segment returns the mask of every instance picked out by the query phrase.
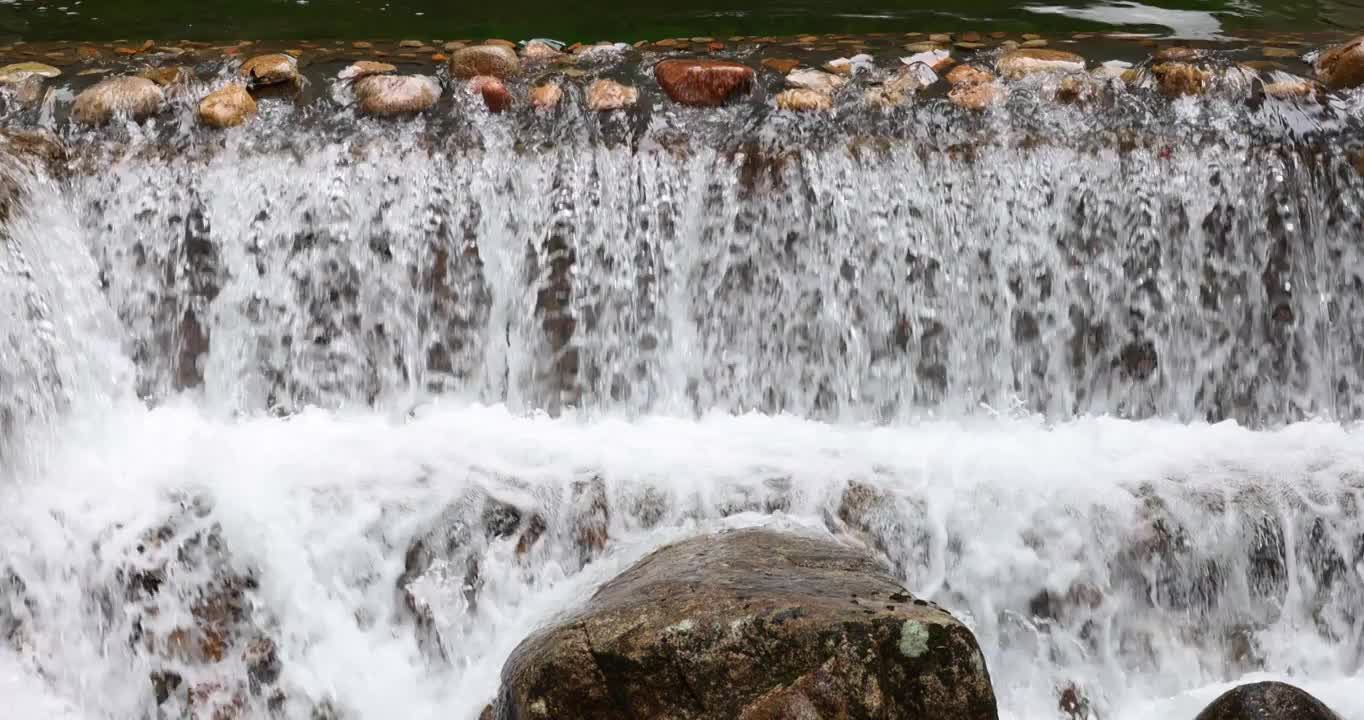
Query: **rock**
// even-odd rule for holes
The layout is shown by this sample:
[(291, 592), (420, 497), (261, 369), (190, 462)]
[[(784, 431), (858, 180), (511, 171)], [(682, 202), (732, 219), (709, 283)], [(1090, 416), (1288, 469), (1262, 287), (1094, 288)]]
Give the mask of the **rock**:
[(1310, 97), (1318, 93), (1322, 88), (1313, 81), (1301, 78), (1296, 78), (1265, 83), (1263, 87), (1264, 93), (1268, 96), (1283, 99), (1293, 99)]
[(198, 115), (202, 123), (212, 128), (225, 128), (238, 126), (257, 113), (257, 103), (242, 84), (230, 84), (205, 96), (198, 105)]
[(422, 41), (409, 39), (399, 41), (399, 47), (404, 48), (419, 48), (425, 45)]
[(1263, 56), (1267, 58), (1292, 59), (1297, 59), (1299, 56), (1299, 51), (1289, 48), (1284, 48), (1267, 46), (1261, 49)]
[(533, 40), (525, 44), (520, 56), (525, 60), (534, 62), (539, 61), (551, 61), (565, 56), (565, 54), (557, 47), (545, 41), (539, 40)]
[(954, 63), (948, 51), (940, 49), (934, 49), (914, 54), (908, 57), (901, 58), (901, 62), (906, 65), (912, 65), (916, 63), (922, 63), (939, 74)]
[(1097, 79), (1107, 80), (1122, 79), (1125, 73), (1129, 71), (1132, 67), (1131, 63), (1119, 60), (1110, 60), (1104, 62), (1090, 72)]
[(452, 76), (459, 79), (469, 79), (481, 75), (492, 76), (504, 80), (520, 73), (520, 64), (516, 54), (511, 48), (501, 45), (492, 45), (484, 44), (458, 49), (452, 52), (449, 58), (449, 70)]
[(766, 58), (761, 61), (762, 65), (784, 76), (800, 66), (800, 61), (792, 58)]
[(1344, 45), (1322, 51), (1313, 65), (1319, 79), (1328, 89), (1337, 90), (1357, 87), (1364, 83), (1364, 35), (1353, 39)]
[(496, 77), (483, 75), (472, 78), (468, 83), (468, 88), (470, 92), (481, 96), (487, 109), (494, 113), (500, 113), (512, 105), (512, 98), (504, 83)]
[(369, 75), (354, 82), (354, 90), (360, 112), (368, 114), (386, 116), (423, 112), (434, 106), (441, 94), (440, 83), (434, 77), (415, 75)]
[(935, 83), (938, 77), (931, 69), (919, 62), (914, 65), (902, 68), (898, 71), (880, 87), (869, 89), (864, 97), (869, 104), (885, 107), (900, 106), (914, 93)]
[(734, 96), (750, 91), (755, 74), (751, 67), (730, 61), (710, 59), (673, 59), (660, 62), (654, 68), (654, 75), (660, 87), (675, 102), (686, 105), (699, 106), (719, 106)]
[(1089, 102), (1098, 96), (1102, 85), (1100, 79), (1087, 75), (1071, 75), (1061, 78), (1057, 86), (1055, 96), (1058, 102), (1069, 104), (1081, 104)]
[(638, 89), (605, 79), (598, 79), (591, 83), (587, 89), (586, 98), (587, 107), (594, 111), (611, 111), (633, 106), (638, 100)]
[(1339, 716), (1310, 694), (1294, 686), (1279, 682), (1267, 681), (1239, 686), (1223, 694), (1215, 700), (1197, 716), (1195, 720), (1339, 720)]
[(1153, 55), (1153, 59), (1158, 62), (1179, 61), (1185, 61), (1197, 59), (1203, 55), (1202, 51), (1197, 49), (1180, 46), (1162, 48)]
[(562, 98), (563, 92), (559, 84), (554, 82), (548, 82), (531, 88), (530, 95), (530, 103), (535, 109), (546, 110), (555, 108)]
[(1211, 74), (1206, 70), (1186, 63), (1173, 62), (1154, 65), (1150, 69), (1151, 74), (1155, 77), (1158, 88), (1162, 94), (1172, 97), (1191, 95), (1200, 95), (1205, 91), (1211, 80)]
[(338, 78), (344, 80), (354, 80), (373, 75), (390, 74), (396, 72), (397, 68), (393, 64), (375, 61), (356, 61), (338, 73)]
[(52, 78), (60, 76), (63, 71), (53, 66), (36, 62), (23, 62), (0, 67), (0, 82), (18, 82), (33, 76)]
[(1008, 78), (1017, 79), (1033, 73), (1082, 71), (1086, 68), (1084, 58), (1074, 53), (1043, 48), (1022, 48), (1008, 52), (998, 60), (997, 69), (1000, 74)]
[(776, 95), (775, 102), (778, 108), (791, 111), (823, 111), (832, 109), (832, 98), (827, 94), (807, 89), (796, 88), (786, 90)]
[(869, 55), (860, 54), (849, 58), (840, 57), (830, 61), (822, 67), (825, 71), (842, 76), (849, 76), (872, 70), (874, 66), (873, 58)]
[(240, 74), (251, 82), (252, 86), (263, 86), (297, 82), (300, 77), (296, 59), (290, 55), (279, 53), (251, 57), (240, 67)]
[(975, 111), (983, 110), (997, 103), (1003, 99), (1003, 93), (996, 82), (985, 82), (983, 83), (963, 85), (955, 87), (948, 93), (948, 99), (955, 105), (964, 109)]
[(126, 116), (139, 121), (159, 112), (165, 104), (165, 95), (157, 84), (145, 78), (121, 76), (103, 80), (80, 93), (76, 98), (72, 107), (72, 118), (83, 124), (98, 125), (106, 123), (116, 116)]
[(978, 84), (993, 81), (995, 76), (987, 70), (973, 65), (961, 65), (954, 68), (946, 74), (945, 78), (949, 84), (953, 86)]
[(1044, 39), (1033, 39), (1029, 40), (1026, 40), (1020, 44), (1020, 47), (1032, 49), (1033, 48), (1042, 48), (1048, 46), (1048, 41)]
[(594, 476), (588, 480), (575, 480), (570, 487), (570, 504), (572, 508), (571, 528), (579, 553), (579, 559), (585, 565), (603, 552), (609, 539), (610, 511), (604, 479), (599, 476)]
[(496, 717), (567, 720), (684, 717), (693, 720), (777, 720), (807, 718), (933, 718), (937, 720), (993, 720), (998, 714), (984, 659), (971, 632), (947, 613), (914, 599), (867, 554), (827, 539), (752, 529), (699, 537), (663, 548), (635, 564), (602, 587), (583, 608), (523, 641), (504, 665)]
[(785, 78), (785, 83), (788, 88), (809, 90), (826, 95), (830, 95), (845, 84), (846, 80), (840, 77), (820, 70), (810, 69), (800, 69), (789, 73)]
[(138, 73), (138, 77), (142, 77), (150, 80), (163, 87), (187, 83), (193, 76), (189, 70), (182, 66), (170, 66), (168, 67), (149, 68)]

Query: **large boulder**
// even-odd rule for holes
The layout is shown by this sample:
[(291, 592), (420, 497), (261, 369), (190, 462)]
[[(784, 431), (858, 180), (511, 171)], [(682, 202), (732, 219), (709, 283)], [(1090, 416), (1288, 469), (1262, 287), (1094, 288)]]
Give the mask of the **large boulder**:
[(435, 105), (441, 94), (440, 83), (430, 76), (374, 74), (365, 76), (355, 81), (353, 87), (360, 111), (367, 114), (385, 116), (411, 114), (426, 111)]
[(715, 59), (670, 59), (658, 63), (654, 69), (655, 78), (662, 89), (674, 102), (696, 106), (719, 106), (735, 95), (746, 92), (751, 88), (755, 73), (750, 67), (735, 62)]
[(911, 595), (865, 552), (826, 539), (755, 529), (703, 536), (669, 546), (650, 555), (602, 587), (582, 609), (526, 639), (505, 664), (495, 716), (504, 720), (606, 720), (672, 717), (692, 720), (867, 717), (886, 719), (993, 720), (998, 714), (984, 659), (971, 632), (948, 613)]
[(250, 58), (240, 67), (240, 74), (255, 87), (298, 82), (300, 78), (297, 61), (294, 57), (281, 53), (273, 53)]
[(239, 83), (232, 83), (203, 97), (198, 107), (198, 115), (202, 123), (213, 128), (227, 128), (240, 125), (257, 113), (257, 104), (245, 87)]
[(1336, 714), (1313, 696), (1297, 687), (1280, 682), (1267, 681), (1238, 686), (1220, 696), (1197, 716), (1196, 720), (1340, 720)]
[(635, 105), (638, 100), (638, 92), (636, 88), (606, 79), (599, 79), (590, 84), (586, 92), (586, 104), (589, 109), (598, 112), (604, 112), (623, 109)]
[(459, 79), (468, 79), (478, 76), (491, 76), (504, 80), (520, 73), (520, 62), (515, 52), (506, 46), (490, 44), (483, 44), (456, 50), (449, 57), (449, 71), (452, 76)]
[(164, 107), (165, 97), (162, 88), (148, 78), (121, 76), (104, 80), (80, 93), (75, 99), (72, 109), (72, 117), (78, 122), (90, 125), (98, 125), (106, 123), (116, 116), (126, 116), (138, 121), (157, 113)]
[(1314, 68), (1320, 81), (1330, 89), (1336, 90), (1354, 88), (1364, 83), (1364, 36), (1359, 36), (1344, 45), (1322, 51), (1314, 62)]

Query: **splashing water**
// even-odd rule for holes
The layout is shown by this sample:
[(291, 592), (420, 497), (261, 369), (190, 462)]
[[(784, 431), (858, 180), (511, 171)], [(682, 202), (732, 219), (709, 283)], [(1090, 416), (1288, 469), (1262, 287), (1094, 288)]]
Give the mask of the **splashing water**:
[(1346, 719), (1364, 719), (1364, 463), (1359, 175), (1329, 130), (1300, 134), (1295, 110), (1232, 107), (1114, 108), (1094, 116), (1038, 103), (1023, 87), (1002, 114), (952, 122), (939, 103), (896, 116), (808, 123), (733, 107), (708, 116), (658, 111), (637, 122), (572, 113), (513, 129), (482, 118), (405, 123), (265, 114), (259, 131), (209, 139), (174, 123), (83, 144), (68, 176), (15, 169), (0, 248), (0, 407), (6, 412), (0, 511), (0, 691), (25, 718), (251, 717), (473, 718), (494, 695), (502, 662), (520, 640), (653, 548), (699, 532), (753, 523), (812, 529), (867, 546), (919, 594), (953, 609), (981, 638), (1004, 718), (1054, 718), (1066, 687), (1106, 720), (1189, 717), (1237, 680), (1279, 676), (1315, 692)]

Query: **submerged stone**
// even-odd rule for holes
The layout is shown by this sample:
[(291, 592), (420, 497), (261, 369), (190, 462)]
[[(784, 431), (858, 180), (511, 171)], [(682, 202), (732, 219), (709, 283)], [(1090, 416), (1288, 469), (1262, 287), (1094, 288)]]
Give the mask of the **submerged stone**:
[(140, 77), (120, 76), (106, 79), (87, 89), (77, 96), (72, 107), (72, 119), (84, 124), (97, 125), (106, 123), (116, 116), (125, 116), (138, 121), (157, 113), (164, 107), (165, 99), (162, 89), (153, 81)]
[(434, 106), (441, 94), (440, 84), (433, 77), (414, 75), (369, 75), (354, 82), (354, 90), (360, 111), (367, 114), (386, 116), (423, 112)]
[(979, 83), (959, 85), (951, 90), (948, 94), (949, 101), (961, 108), (974, 111), (981, 111), (1000, 102), (1003, 98), (1003, 91), (996, 82), (991, 81)]
[(500, 79), (490, 76), (476, 76), (469, 81), (468, 88), (470, 92), (480, 95), (487, 109), (494, 113), (501, 113), (512, 104), (512, 98), (504, 83)]
[(1344, 45), (1322, 51), (1314, 63), (1314, 69), (1320, 81), (1330, 89), (1336, 90), (1353, 88), (1364, 84), (1364, 35), (1353, 39)]
[(504, 80), (520, 73), (520, 65), (517, 55), (511, 47), (498, 44), (484, 44), (458, 49), (452, 52), (448, 60), (450, 74), (457, 79), (469, 79), (481, 75), (492, 76)]
[(213, 92), (203, 98), (198, 107), (198, 116), (205, 125), (216, 128), (234, 127), (243, 123), (257, 112), (257, 104), (244, 85), (233, 83)]
[(1242, 685), (1223, 694), (1215, 700), (1197, 716), (1196, 720), (1340, 720), (1339, 716), (1313, 696), (1297, 687), (1280, 682), (1267, 681)]
[(548, 61), (557, 59), (565, 56), (564, 52), (548, 42), (537, 40), (532, 40), (525, 45), (521, 53), (522, 58), (529, 61)]
[(23, 62), (0, 67), (0, 82), (11, 82), (25, 79), (32, 76), (38, 76), (46, 78), (55, 78), (62, 74), (61, 70), (53, 66), (36, 62)]
[(1017, 79), (1034, 73), (1045, 72), (1063, 72), (1084, 71), (1086, 62), (1082, 56), (1064, 51), (1042, 48), (1021, 48), (1007, 53), (998, 60), (997, 69), (1000, 74), (1008, 78)]
[(586, 104), (589, 109), (595, 111), (609, 111), (622, 109), (633, 106), (638, 101), (638, 90), (614, 81), (605, 79), (598, 79), (588, 87), (586, 95)]
[(718, 106), (735, 96), (746, 92), (751, 88), (755, 73), (750, 67), (731, 61), (711, 59), (673, 59), (660, 62), (654, 68), (655, 77), (659, 85), (674, 102), (696, 106)]
[(775, 103), (779, 109), (791, 111), (823, 111), (832, 109), (832, 98), (828, 94), (804, 88), (793, 88), (781, 92), (775, 98)]
[(792, 58), (766, 58), (761, 61), (761, 65), (774, 71), (784, 76), (799, 67), (801, 63), (799, 60)]
[(394, 65), (383, 62), (365, 60), (353, 63), (338, 73), (338, 78), (344, 80), (356, 80), (366, 76), (395, 73), (397, 69)]
[(811, 69), (801, 69), (790, 72), (785, 78), (785, 83), (788, 88), (809, 90), (823, 94), (830, 95), (846, 83), (845, 79), (836, 75), (819, 70)]
[(529, 100), (532, 107), (542, 110), (547, 110), (555, 108), (562, 98), (563, 92), (559, 84), (554, 82), (548, 82), (531, 88)]
[(1212, 79), (1211, 73), (1207, 70), (1187, 63), (1170, 62), (1155, 65), (1150, 68), (1151, 74), (1155, 77), (1158, 88), (1162, 94), (1172, 97), (1200, 95), (1206, 90)]
[(994, 74), (985, 69), (974, 65), (961, 65), (954, 68), (945, 75), (947, 82), (954, 86), (979, 84), (994, 80)]
[(699, 537), (668, 546), (643, 559), (603, 586), (581, 610), (524, 640), (504, 666), (496, 716), (566, 720), (684, 717), (694, 720), (772, 720), (811, 717), (930, 717), (939, 720), (993, 720), (998, 714), (984, 659), (971, 632), (945, 611), (920, 604), (869, 555), (831, 540), (755, 529)]
[(253, 86), (263, 86), (297, 82), (300, 78), (296, 59), (289, 55), (281, 53), (276, 53), (251, 57), (240, 67), (240, 74), (244, 77), (248, 78)]

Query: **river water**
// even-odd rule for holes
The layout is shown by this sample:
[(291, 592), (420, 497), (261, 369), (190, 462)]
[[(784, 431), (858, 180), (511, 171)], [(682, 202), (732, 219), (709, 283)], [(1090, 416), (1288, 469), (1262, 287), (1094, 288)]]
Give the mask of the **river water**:
[[(185, 107), (144, 127), (70, 130), (47, 108), (24, 118), (80, 148), (64, 173), (14, 168), (0, 254), (0, 463), (0, 695), (15, 718), (231, 717), (473, 718), (493, 696), (501, 663), (521, 639), (653, 547), (720, 527), (761, 524), (827, 533), (876, 551), (915, 593), (949, 607), (978, 633), (1006, 719), (1057, 718), (1060, 692), (1074, 686), (1104, 720), (1187, 718), (1236, 681), (1278, 676), (1312, 690), (1348, 720), (1364, 720), (1364, 434), (1364, 258), (1358, 240), (1364, 187), (1350, 151), (1361, 99), (1347, 94), (1313, 110), (1272, 102), (1121, 100), (1090, 113), (1041, 102), (1046, 88), (1019, 85), (1004, 109), (966, 119), (937, 100), (896, 115), (794, 119), (743, 106), (705, 114), (660, 108), (624, 117), (489, 118), (473, 112), (384, 124), (314, 107), (268, 106), (251, 130), (221, 137), (193, 129)], [(448, 540), (414, 575), (414, 540)], [(268, 673), (251, 653), (263, 637), (273, 649)], [(158, 708), (154, 677), (178, 677)], [(514, 506), (513, 532), (497, 517)]]

